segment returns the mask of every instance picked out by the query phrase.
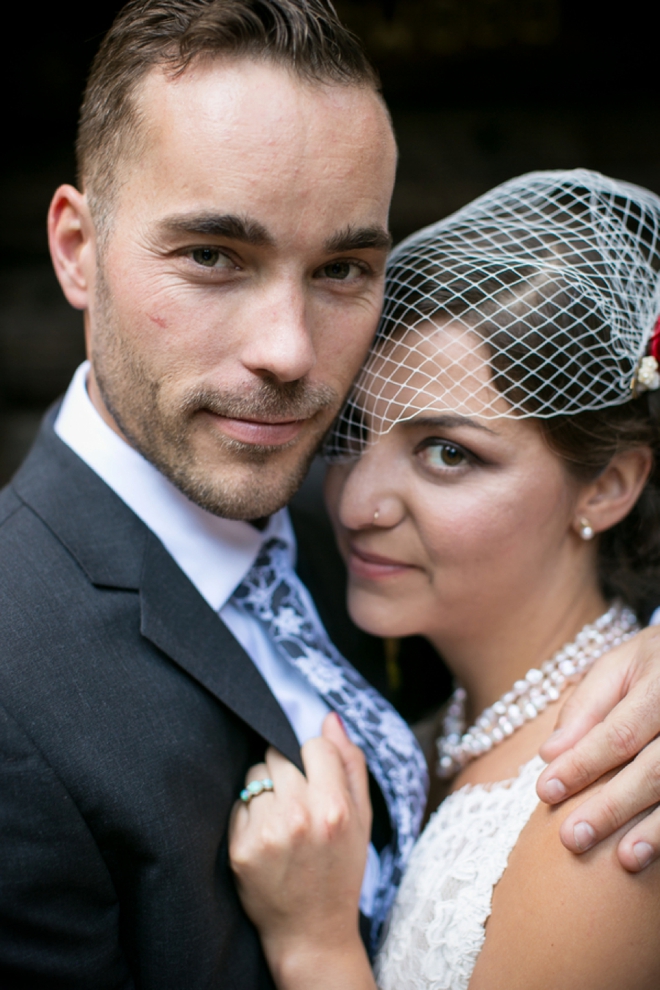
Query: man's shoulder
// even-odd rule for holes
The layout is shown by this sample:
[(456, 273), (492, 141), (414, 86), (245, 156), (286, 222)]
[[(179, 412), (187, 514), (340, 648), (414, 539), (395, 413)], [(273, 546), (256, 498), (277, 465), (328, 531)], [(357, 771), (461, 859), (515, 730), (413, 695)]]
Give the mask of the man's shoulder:
[[(52, 537), (78, 562), (92, 580), (101, 583), (108, 577), (108, 567), (113, 572), (121, 571), (124, 576), (116, 575), (119, 581), (126, 579), (127, 561), (135, 559), (144, 543), (147, 532), (146, 526), (92, 468), (55, 434), (53, 423), (56, 410), (52, 410), (45, 418), (32, 448), (9, 484), (0, 494), (0, 542), (14, 539), (17, 529), (21, 529), (28, 546), (32, 540), (48, 540)], [(7, 562), (0, 551), (0, 567)], [(14, 550), (21, 556), (21, 548)]]
[(18, 512), (24, 507), (24, 503), (19, 499), (13, 488), (8, 485), (4, 489), (0, 490), (0, 534), (2, 531), (2, 527)]
[(48, 546), (53, 544), (52, 534), (43, 520), (30, 504), (30, 494), (33, 489), (37, 497), (41, 488), (54, 494), (57, 482), (53, 473), (45, 485), (34, 485), (33, 477), (35, 466), (33, 462), (26, 472), (25, 462), (14, 477), (0, 492), (0, 585), (9, 582), (10, 586), (18, 587), (21, 583), (21, 575), (27, 566), (44, 573), (48, 565)]
[(56, 434), (54, 429), (57, 407), (53, 407), (45, 415), (31, 449), (7, 486), (0, 491), (0, 527), (10, 521), (14, 515), (27, 507), (35, 509), (41, 504), (53, 503), (62, 498), (71, 498), (75, 502), (87, 486), (90, 470), (82, 461)]

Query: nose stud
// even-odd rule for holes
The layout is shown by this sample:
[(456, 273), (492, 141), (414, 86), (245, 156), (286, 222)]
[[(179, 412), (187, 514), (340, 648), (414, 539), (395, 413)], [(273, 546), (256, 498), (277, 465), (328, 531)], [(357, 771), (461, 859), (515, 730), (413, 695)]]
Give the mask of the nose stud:
[(373, 524), (375, 525), (376, 524), (379, 517), (379, 508), (374, 511), (373, 520)]

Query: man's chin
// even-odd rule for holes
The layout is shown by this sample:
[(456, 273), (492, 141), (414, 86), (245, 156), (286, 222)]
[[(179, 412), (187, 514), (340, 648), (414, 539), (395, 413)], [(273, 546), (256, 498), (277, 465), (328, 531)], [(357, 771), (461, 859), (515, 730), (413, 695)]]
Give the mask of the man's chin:
[(220, 469), (216, 463), (206, 471), (200, 464), (188, 471), (179, 464), (175, 467), (160, 465), (160, 470), (192, 501), (204, 509), (220, 517), (239, 520), (251, 520), (264, 518), (286, 506), (303, 482), (318, 447), (317, 443), (303, 453), (299, 450), (253, 450), (249, 460), (240, 456), (230, 457)]

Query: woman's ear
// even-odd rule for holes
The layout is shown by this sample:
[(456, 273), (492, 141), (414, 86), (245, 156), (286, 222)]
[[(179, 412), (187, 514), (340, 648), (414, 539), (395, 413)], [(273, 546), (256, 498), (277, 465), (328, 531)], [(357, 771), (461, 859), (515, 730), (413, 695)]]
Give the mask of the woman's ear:
[(583, 489), (576, 506), (573, 527), (585, 540), (611, 528), (627, 516), (634, 506), (642, 491), (652, 468), (653, 456), (651, 449), (647, 447), (640, 447), (624, 451), (614, 456), (608, 465), (598, 477)]
[(96, 253), (94, 227), (89, 210), (86, 196), (69, 184), (58, 187), (52, 200), (48, 215), (48, 227), (49, 245), (54, 269), (67, 300), (76, 309), (84, 310), (88, 308), (90, 293), (96, 268)]

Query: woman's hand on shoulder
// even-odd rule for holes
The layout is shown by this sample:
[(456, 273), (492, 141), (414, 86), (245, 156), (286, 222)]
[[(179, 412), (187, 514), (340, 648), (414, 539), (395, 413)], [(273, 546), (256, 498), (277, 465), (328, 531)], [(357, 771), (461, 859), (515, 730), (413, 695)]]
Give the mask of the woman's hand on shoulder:
[(350, 742), (338, 717), (334, 714), (327, 716), (321, 737), (310, 740), (301, 748), (305, 775), (273, 748), (268, 751), (265, 763), (250, 769), (246, 782), (269, 778), (274, 788), (234, 807), (230, 831), (230, 859), (243, 907), (257, 928), (275, 981), (282, 990), (314, 987), (320, 990), (372, 990), (375, 986), (359, 932), (359, 902), (371, 828), (371, 813), (366, 766), (362, 751)]

